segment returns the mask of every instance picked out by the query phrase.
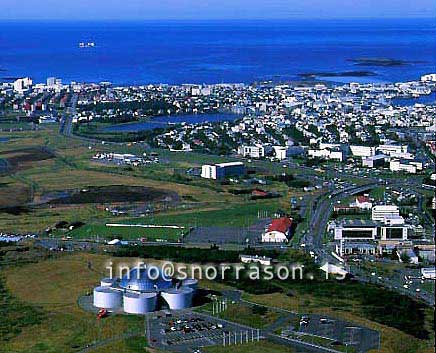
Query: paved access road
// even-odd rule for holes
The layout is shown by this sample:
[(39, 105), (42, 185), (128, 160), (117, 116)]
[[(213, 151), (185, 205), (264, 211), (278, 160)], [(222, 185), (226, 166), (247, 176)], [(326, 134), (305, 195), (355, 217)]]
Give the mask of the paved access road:
[(72, 136), (72, 131), (73, 119), (76, 115), (77, 111), (76, 110), (78, 99), (78, 94), (76, 93), (72, 96), (70, 104), (67, 108), (65, 113), (62, 117), (60, 121), (60, 125), (59, 132), (61, 134), (69, 137)]

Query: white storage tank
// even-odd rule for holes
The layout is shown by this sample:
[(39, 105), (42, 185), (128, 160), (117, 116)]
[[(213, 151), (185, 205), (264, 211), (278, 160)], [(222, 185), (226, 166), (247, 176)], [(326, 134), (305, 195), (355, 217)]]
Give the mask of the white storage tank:
[(175, 310), (188, 308), (192, 307), (193, 289), (188, 287), (182, 287), (178, 289), (169, 289), (162, 292), (161, 291), (161, 295), (168, 305), (170, 309)]
[(112, 286), (115, 281), (115, 279), (113, 278), (103, 278), (100, 283), (101, 283), (102, 288), (103, 287), (108, 287)]
[(154, 311), (156, 310), (157, 300), (157, 292), (134, 293), (136, 292), (126, 292), (123, 297), (124, 303), (124, 312), (131, 314), (143, 314)]
[(122, 294), (120, 291), (114, 290), (109, 287), (105, 286), (102, 286), (94, 288), (94, 293), (93, 303), (95, 307), (99, 308), (112, 309), (116, 309), (121, 307), (122, 301)]
[(189, 278), (182, 281), (182, 287), (188, 287), (194, 290), (194, 295), (195, 293), (198, 288), (198, 281), (197, 279), (193, 279)]

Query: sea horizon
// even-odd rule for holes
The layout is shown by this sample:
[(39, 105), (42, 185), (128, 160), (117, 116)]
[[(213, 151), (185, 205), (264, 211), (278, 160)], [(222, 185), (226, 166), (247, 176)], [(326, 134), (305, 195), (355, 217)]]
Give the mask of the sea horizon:
[[(339, 74), (340, 82), (396, 82), (417, 79), (422, 75), (433, 71), (436, 63), (436, 47), (434, 41), (436, 34), (435, 20), (427, 17), (422, 18), (360, 19), (271, 19), (157, 20), (0, 20), (0, 51), (4, 53), (0, 59), (0, 79), (29, 76), (38, 82), (43, 82), (47, 77), (56, 76), (66, 81), (95, 82), (108, 81), (120, 85), (129, 85), (154, 83), (175, 84), (249, 83), (263, 81), (299, 81), (303, 75), (320, 73), (327, 77), (329, 73)], [(384, 66), (378, 65), (362, 65), (351, 61), (359, 58), (384, 58), (403, 61), (401, 65)], [(79, 42), (94, 42), (95, 48), (79, 48)]]

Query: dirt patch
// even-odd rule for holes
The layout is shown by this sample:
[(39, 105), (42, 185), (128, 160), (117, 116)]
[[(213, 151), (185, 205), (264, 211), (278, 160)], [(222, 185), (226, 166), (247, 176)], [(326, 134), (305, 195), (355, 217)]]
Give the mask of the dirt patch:
[(30, 201), (30, 189), (28, 186), (14, 183), (0, 183), (0, 212), (4, 212), (12, 214), (19, 214), (26, 211), (24, 209), (26, 204)]
[(46, 195), (45, 200), (47, 204), (93, 204), (97, 203), (101, 204), (114, 203), (141, 202), (162, 202), (175, 203), (179, 201), (179, 196), (176, 192), (160, 189), (147, 187), (116, 185), (106, 186), (90, 187), (79, 190), (62, 191), (62, 192)]
[(0, 153), (0, 159), (2, 159), (4, 164), (3, 169), (7, 168), (7, 172), (12, 173), (21, 170), (30, 168), (33, 163), (37, 162), (51, 159), (55, 158), (55, 154), (46, 148), (37, 146), (39, 147), (33, 147), (21, 149), (6, 151)]

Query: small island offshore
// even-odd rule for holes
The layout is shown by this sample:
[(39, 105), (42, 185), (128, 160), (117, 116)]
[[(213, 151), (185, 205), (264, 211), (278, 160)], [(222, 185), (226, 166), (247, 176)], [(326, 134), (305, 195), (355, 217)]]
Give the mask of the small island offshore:
[(363, 57), (361, 58), (348, 59), (347, 61), (352, 62), (357, 66), (377, 66), (382, 67), (401, 66), (413, 64), (422, 63), (422, 61), (410, 61), (398, 59), (378, 57), (373, 57), (375, 58), (370, 57), (366, 58)]

